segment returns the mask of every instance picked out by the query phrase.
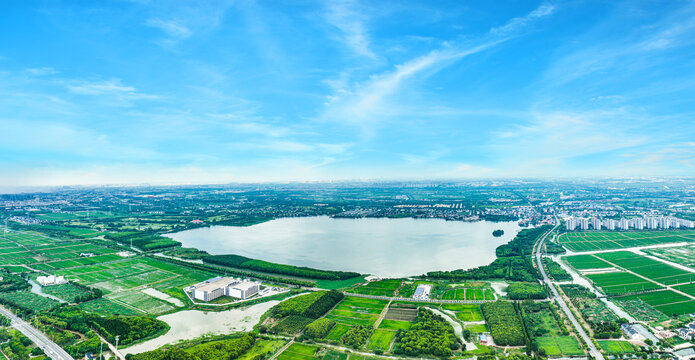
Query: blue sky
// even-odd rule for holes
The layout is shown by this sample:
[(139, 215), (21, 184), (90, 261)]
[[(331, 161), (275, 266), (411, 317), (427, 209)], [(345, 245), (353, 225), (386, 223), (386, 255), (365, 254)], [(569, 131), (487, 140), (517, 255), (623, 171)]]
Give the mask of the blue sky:
[(181, 1), (25, 1), (0, 3), (0, 185), (40, 185), (144, 183), (214, 183), (240, 181), (605, 176), (695, 176), (695, 2), (517, 1)]

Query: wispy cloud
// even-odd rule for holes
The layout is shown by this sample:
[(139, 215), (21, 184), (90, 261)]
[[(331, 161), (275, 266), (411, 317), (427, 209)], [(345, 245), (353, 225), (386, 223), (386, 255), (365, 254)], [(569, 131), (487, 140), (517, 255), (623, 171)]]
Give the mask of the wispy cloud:
[(173, 20), (165, 20), (154, 18), (150, 18), (144, 23), (148, 26), (156, 28), (161, 30), (171, 37), (179, 39), (185, 39), (191, 36), (192, 32), (189, 28)]
[(354, 0), (339, 0), (335, 1), (328, 1), (325, 16), (326, 21), (340, 31), (339, 38), (353, 53), (370, 58), (377, 58), (376, 54), (370, 49), (371, 41), (365, 23), (365, 15), (359, 11), (359, 4)]
[(366, 81), (348, 85), (342, 88), (335, 87), (343, 81), (330, 84), (334, 86), (334, 93), (327, 97), (326, 109), (320, 117), (324, 120), (335, 121), (355, 125), (361, 128), (365, 136), (371, 136), (374, 126), (383, 120), (399, 114), (403, 106), (389, 104), (388, 97), (400, 91), (403, 84), (408, 80), (426, 72), (435, 73), (447, 65), (469, 56), (479, 53), (521, 34), (532, 21), (552, 14), (555, 8), (548, 5), (543, 5), (525, 16), (512, 19), (509, 23), (501, 27), (491, 29), (488, 35), (473, 45), (466, 45), (454, 43), (445, 43), (442, 48), (436, 49), (396, 66), (394, 70), (372, 76)]
[(33, 76), (38, 76), (53, 75), (58, 73), (58, 71), (50, 67), (41, 67), (37, 68), (29, 68), (25, 69), (25, 72)]
[(105, 95), (114, 95), (118, 96), (122, 99), (138, 100), (141, 99), (154, 99), (158, 98), (157, 96), (138, 92), (136, 88), (131, 86), (123, 85), (121, 79), (109, 79), (111, 80), (99, 81), (73, 81), (73, 83), (66, 85), (68, 90), (72, 93), (80, 95), (94, 96)]

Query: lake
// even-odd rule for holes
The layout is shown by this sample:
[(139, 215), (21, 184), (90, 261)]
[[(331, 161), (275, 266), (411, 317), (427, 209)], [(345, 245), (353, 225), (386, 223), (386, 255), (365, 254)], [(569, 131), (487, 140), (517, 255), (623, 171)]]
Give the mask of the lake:
[[(337, 219), (326, 216), (312, 217), (282, 218), (247, 227), (221, 226), (194, 229), (166, 235), (182, 243), (184, 247), (191, 247), (204, 250), (211, 254), (234, 254), (273, 262), (331, 270), (352, 271), (384, 277), (397, 277), (417, 275), (436, 270), (451, 270), (475, 267), (488, 264), (495, 259), (495, 247), (510, 241), (521, 229), (516, 222), (492, 222), (484, 221), (474, 222), (446, 221), (442, 219), (384, 218)], [(491, 236), (495, 229), (504, 229), (504, 235), (498, 238)]]

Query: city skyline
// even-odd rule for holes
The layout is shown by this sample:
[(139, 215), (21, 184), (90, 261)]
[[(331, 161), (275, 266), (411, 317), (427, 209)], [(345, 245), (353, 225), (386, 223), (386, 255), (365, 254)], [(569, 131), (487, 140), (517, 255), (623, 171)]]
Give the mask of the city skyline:
[(695, 176), (695, 128), (692, 124), (694, 88), (695, 3), (682, 1), (663, 4), (627, 2), (608, 3), (585, 1), (476, 3), (368, 2), (351, 1), (274, 3), (221, 1), (174, 4), (156, 1), (114, 1), (95, 4), (29, 2), (0, 4), (0, 31), (10, 35), (0, 46), (0, 187), (152, 183), (202, 183), (351, 180), (356, 179), (428, 179), (603, 176)]

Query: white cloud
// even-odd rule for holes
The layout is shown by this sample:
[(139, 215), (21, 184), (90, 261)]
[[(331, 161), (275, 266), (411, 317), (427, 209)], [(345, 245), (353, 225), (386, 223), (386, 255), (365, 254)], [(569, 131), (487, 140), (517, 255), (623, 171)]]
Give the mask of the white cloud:
[(184, 39), (189, 38), (192, 34), (190, 29), (184, 25), (174, 20), (164, 20), (157, 18), (150, 18), (144, 23), (148, 26), (156, 28), (161, 30), (171, 37), (178, 39)]
[(358, 5), (352, 0), (338, 0), (334, 1), (328, 1), (327, 5), (328, 7), (325, 16), (326, 21), (341, 31), (341, 35), (339, 38), (350, 50), (359, 55), (371, 58), (377, 57), (370, 48), (371, 42), (364, 22), (365, 16), (357, 10)]
[(50, 67), (42, 67), (38, 68), (29, 68), (25, 69), (25, 72), (33, 76), (41, 76), (57, 74), (59, 72), (58, 71)]
[(326, 107), (320, 119), (355, 125), (360, 128), (366, 137), (371, 136), (375, 125), (383, 120), (400, 114), (405, 106), (401, 104), (393, 104), (389, 103), (389, 97), (399, 92), (406, 81), (428, 71), (437, 72), (440, 68), (464, 58), (486, 50), (519, 35), (524, 28), (534, 20), (552, 14), (555, 8), (546, 4), (522, 17), (512, 19), (507, 25), (491, 30), (490, 35), (483, 39), (476, 45), (463, 46), (458, 44), (445, 43), (442, 48), (434, 50), (396, 66), (394, 70), (373, 76), (363, 82), (350, 85), (343, 78), (328, 83), (333, 89), (333, 93), (327, 97)]
[(118, 100), (136, 100), (157, 99), (159, 96), (138, 92), (136, 88), (131, 86), (123, 85), (120, 79), (109, 79), (111, 80), (99, 81), (74, 81), (66, 85), (69, 91), (74, 94), (92, 96), (99, 96), (103, 95), (114, 96)]
[(555, 6), (548, 4), (544, 4), (524, 16), (515, 18), (507, 22), (505, 25), (490, 29), (490, 33), (494, 35), (505, 36), (513, 35), (517, 32), (522, 30), (532, 22), (540, 18), (553, 14), (556, 9)]

